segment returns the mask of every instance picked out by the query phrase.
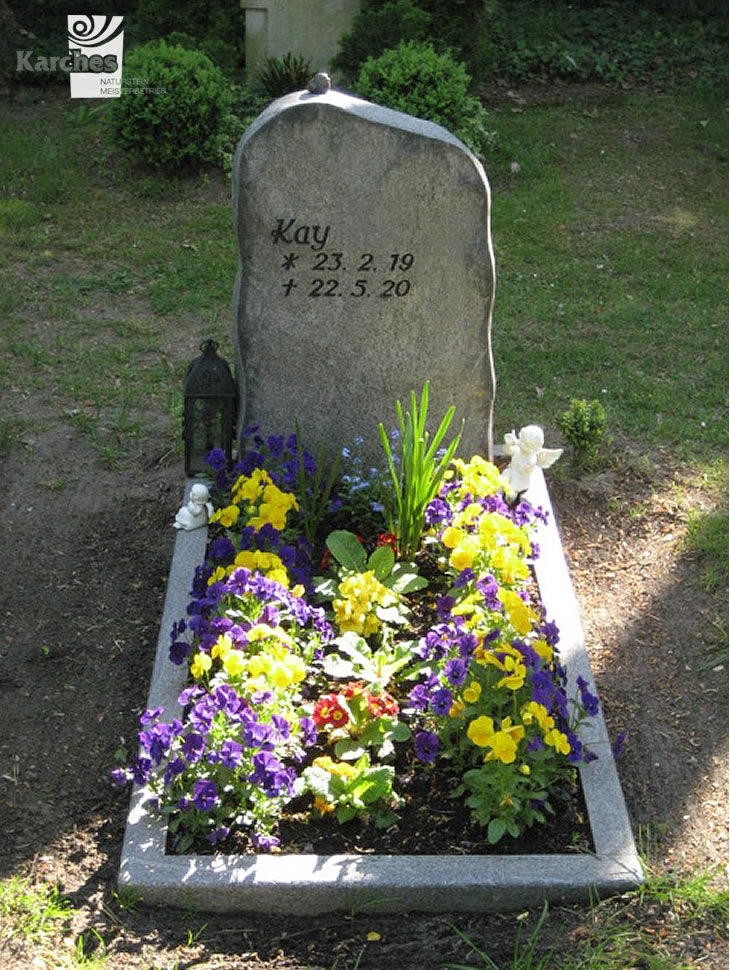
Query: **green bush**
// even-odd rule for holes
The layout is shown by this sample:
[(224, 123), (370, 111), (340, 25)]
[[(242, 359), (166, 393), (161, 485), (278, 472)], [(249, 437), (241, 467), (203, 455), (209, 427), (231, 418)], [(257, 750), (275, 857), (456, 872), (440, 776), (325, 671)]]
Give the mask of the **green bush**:
[(394, 48), (402, 41), (424, 42), (428, 40), (431, 26), (431, 15), (418, 4), (417, 0), (363, 0), (360, 11), (353, 20), (350, 31), (340, 39), (340, 50), (332, 62), (332, 69), (342, 73), (351, 84), (356, 79), (363, 63), (369, 58), (379, 57), (386, 49)]
[(214, 36), (195, 37), (182, 31), (174, 31), (163, 38), (169, 47), (176, 46), (182, 47), (188, 50), (195, 50), (203, 53), (233, 81), (243, 73), (243, 60), (241, 51), (233, 44)]
[(490, 136), (485, 127), (487, 115), (478, 99), (469, 94), (471, 79), (463, 64), (457, 61), (448, 53), (438, 54), (431, 44), (411, 41), (386, 51), (379, 58), (368, 58), (361, 69), (355, 85), (357, 94), (370, 101), (440, 124), (452, 132), (476, 153), (483, 153), (490, 144)]
[(577, 467), (587, 469), (595, 460), (604, 436), (606, 424), (605, 410), (598, 400), (572, 399), (569, 409), (558, 417), (558, 426), (573, 449), (573, 458)]
[(239, 141), (244, 132), (267, 106), (271, 100), (268, 96), (254, 90), (246, 83), (239, 85), (235, 84), (231, 86), (233, 101), (232, 107), (224, 119), (221, 132), (221, 141), (219, 154), (222, 166), (227, 175), (231, 175), (233, 158)]
[(167, 167), (171, 169), (194, 169), (217, 159), (221, 145), (221, 134), (224, 122), (230, 112), (231, 98), (229, 85), (220, 69), (204, 54), (177, 47), (169, 47), (163, 41), (133, 50), (126, 58), (124, 66), (125, 78), (145, 79), (148, 93), (125, 92), (113, 106), (111, 121), (114, 139), (116, 143), (153, 167)]
[(332, 63), (333, 70), (342, 72), (351, 83), (356, 78), (361, 66), (368, 57), (378, 57), (387, 49), (394, 48), (402, 41), (431, 42), (438, 51), (450, 50), (457, 59), (465, 61), (472, 75), (478, 68), (478, 59), (475, 55), (474, 43), (488, 26), (500, 0), (361, 0), (360, 13), (354, 18), (350, 31), (340, 39), (340, 51)]
[(254, 90), (272, 99), (283, 96), (291, 92), (304, 89), (314, 73), (310, 63), (304, 56), (288, 52), (281, 58), (267, 57), (257, 70), (253, 84)]
[(682, 11), (652, 11), (644, 4), (629, 3), (624, 0), (603, 0), (599, 2), (568, 2), (564, 0), (501, 0), (474, 36), (469, 64), (478, 65), (478, 77), (483, 80), (499, 78), (512, 81), (547, 82), (557, 80), (620, 83), (650, 82), (667, 84), (681, 83), (683, 78), (699, 75), (715, 81), (727, 76), (727, 23), (725, 18), (704, 18), (689, 5)]
[(200, 40), (194, 48), (203, 49), (201, 38), (216, 38), (230, 43), (240, 37), (243, 41), (245, 17), (239, 0), (175, 0), (174, 4), (166, 0), (138, 0), (135, 17), (129, 17), (129, 26), (134, 32), (134, 41), (148, 41), (167, 36), (173, 32), (179, 31)]

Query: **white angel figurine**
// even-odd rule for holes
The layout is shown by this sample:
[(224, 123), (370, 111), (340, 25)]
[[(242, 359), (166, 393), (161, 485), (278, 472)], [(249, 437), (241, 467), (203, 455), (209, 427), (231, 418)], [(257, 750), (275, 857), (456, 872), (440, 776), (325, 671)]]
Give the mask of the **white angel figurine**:
[(515, 435), (514, 431), (504, 434), (504, 450), (511, 460), (503, 474), (514, 492), (519, 495), (528, 489), (533, 471), (537, 468), (548, 468), (557, 461), (563, 453), (563, 449), (544, 449), (544, 432), (539, 426), (529, 425), (520, 430), (519, 435)]
[(190, 531), (205, 526), (213, 513), (213, 506), (209, 499), (209, 490), (205, 485), (198, 483), (192, 486), (188, 503), (180, 508), (176, 515), (174, 523), (175, 528)]

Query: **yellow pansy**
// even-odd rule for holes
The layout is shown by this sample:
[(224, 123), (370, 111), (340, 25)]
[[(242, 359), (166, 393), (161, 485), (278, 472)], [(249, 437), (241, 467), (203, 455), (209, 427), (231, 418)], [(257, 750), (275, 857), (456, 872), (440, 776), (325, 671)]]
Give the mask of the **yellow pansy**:
[(222, 660), (224, 669), (228, 675), (233, 677), (241, 675), (247, 668), (247, 661), (245, 656), (241, 650), (233, 649)]
[(223, 661), (233, 648), (233, 642), (228, 634), (222, 634), (213, 646), (211, 652), (211, 658), (219, 658)]
[(248, 630), (246, 634), (247, 640), (250, 643), (256, 643), (274, 636), (277, 631), (273, 628), (265, 624), (256, 624)]
[(499, 730), (495, 731), (492, 718), (482, 715), (471, 722), (467, 730), (467, 735), (472, 742), (481, 747), (489, 747), (490, 751), (485, 755), (485, 761), (492, 760), (499, 760), (506, 764), (510, 764), (515, 760), (517, 747), (525, 732), (523, 725), (513, 725), (510, 717), (503, 718)]
[(289, 576), (284, 567), (277, 568), (266, 571), (266, 578), (283, 586), (288, 588), (289, 580)]
[(462, 539), (453, 549), (449, 559), (450, 565), (459, 571), (471, 567), (480, 550), (479, 544), (476, 538), (472, 536), (466, 535)]
[(476, 681), (472, 681), (463, 693), (463, 699), (468, 703), (476, 703), (480, 696), (482, 691), (481, 685)]
[(231, 528), (237, 521), (241, 510), (234, 504), (214, 512), (210, 518), (211, 523), (219, 522), (226, 528)]
[(466, 707), (465, 700), (457, 698), (453, 702), (449, 712), (449, 718), (456, 719), (462, 716)]
[(441, 541), (446, 548), (452, 549), (456, 547), (464, 535), (462, 530), (449, 525), (443, 532), (441, 536)]
[(497, 549), (494, 553), (491, 561), (492, 567), (500, 573), (504, 582), (510, 585), (529, 576), (529, 566), (516, 548), (511, 546), (504, 546)]
[(217, 566), (213, 571), (209, 577), (207, 581), (207, 585), (211, 585), (216, 582), (223, 582), (227, 577), (227, 573), (225, 568), (221, 566)]
[(268, 473), (262, 469), (257, 469), (248, 477), (244, 476), (240, 476), (234, 486), (233, 493), (233, 498), (235, 502), (240, 503), (245, 501), (252, 504), (262, 495), (266, 485), (272, 481)]
[(474, 592), (465, 597), (452, 608), (452, 615), (463, 616), (467, 617), (472, 616), (475, 612), (477, 601), (481, 598), (481, 594), (477, 592)]
[(254, 553), (249, 550), (243, 550), (237, 554), (234, 560), (234, 565), (237, 567), (242, 567), (253, 571), (256, 567), (256, 561)]
[(508, 644), (496, 646), (493, 650), (483, 651), (478, 649), (476, 656), (477, 662), (483, 665), (494, 665), (506, 675), (497, 682), (497, 687), (506, 686), (517, 691), (523, 685), (526, 674), (526, 669), (524, 665), (522, 656), (518, 650)]
[(525, 731), (523, 725), (512, 725), (511, 718), (506, 716), (501, 723), (500, 730), (494, 733), (488, 742), (491, 749), (485, 757), (485, 761), (498, 760), (505, 764), (512, 764), (515, 760), (519, 741), (524, 737)]
[(248, 671), (251, 677), (256, 678), (268, 673), (271, 668), (271, 659), (265, 655), (258, 654), (249, 657), (247, 663)]
[(545, 706), (534, 701), (531, 701), (524, 706), (521, 712), (522, 722), (529, 725), (536, 720), (543, 732), (548, 731), (553, 728), (555, 723), (553, 718), (549, 714)]
[(199, 652), (195, 656), (191, 664), (190, 669), (191, 675), (196, 679), (202, 677), (212, 666), (212, 658), (207, 654)]
[(518, 633), (524, 635), (530, 632), (531, 628), (531, 620), (533, 615), (526, 604), (518, 594), (512, 590), (500, 588), (498, 594), (498, 598), (503, 605), (508, 615), (511, 624)]
[(548, 663), (551, 663), (553, 658), (553, 650), (550, 644), (545, 639), (539, 639), (533, 643), (533, 648), (538, 655)]
[(454, 516), (453, 524), (456, 526), (467, 526), (482, 515), (484, 511), (483, 507), (478, 503), (472, 502)]
[(486, 715), (482, 715), (471, 721), (467, 729), (467, 737), (475, 744), (481, 747), (488, 746), (491, 737), (494, 735), (494, 723), (492, 718)]
[(558, 753), (566, 755), (570, 754), (570, 744), (566, 735), (558, 730), (556, 727), (544, 734), (544, 740), (547, 745), (554, 747)]

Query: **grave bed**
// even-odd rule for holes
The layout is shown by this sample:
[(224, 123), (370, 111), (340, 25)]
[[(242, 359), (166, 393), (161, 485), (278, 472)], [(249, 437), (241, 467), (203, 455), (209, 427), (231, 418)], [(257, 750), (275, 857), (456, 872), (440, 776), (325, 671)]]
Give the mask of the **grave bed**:
[[(570, 854), (475, 856), (451, 855), (390, 856), (380, 855), (166, 855), (167, 827), (165, 819), (146, 808), (147, 793), (138, 787), (133, 790), (121, 858), (119, 885), (139, 893), (145, 903), (207, 911), (313, 914), (366, 907), (373, 912), (426, 911), (504, 911), (558, 902), (576, 902), (627, 891), (640, 883), (643, 875), (601, 711), (580, 735), (600, 757), (579, 769), (596, 854)], [(548, 618), (556, 622), (560, 631), (560, 653), (571, 685), (580, 674), (595, 691), (577, 605), (545, 482), (539, 470), (529, 493), (530, 501), (550, 511), (547, 527), (539, 523), (536, 538), (542, 552), (534, 567)], [(208, 530), (177, 533), (147, 707), (163, 706), (167, 717), (175, 716), (178, 696), (184, 685), (188, 668), (172, 664), (168, 658), (170, 629), (185, 613), (195, 569), (204, 559)]]

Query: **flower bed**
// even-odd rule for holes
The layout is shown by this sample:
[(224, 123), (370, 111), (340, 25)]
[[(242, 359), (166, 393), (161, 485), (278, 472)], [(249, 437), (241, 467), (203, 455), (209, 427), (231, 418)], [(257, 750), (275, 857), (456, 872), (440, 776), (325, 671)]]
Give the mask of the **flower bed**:
[[(586, 744), (584, 725), (592, 721), (612, 796), (616, 775), (588, 668), (573, 664), (570, 679), (560, 656), (559, 631), (541, 601), (535, 529), (550, 537), (547, 512), (512, 494), (496, 467), (476, 456), (468, 463), (435, 454), (445, 423), (429, 447), (418, 449), (420, 415), (414, 399), (410, 426), (401, 419), (400, 452), (385, 437), (386, 473), (345, 467), (333, 492), (297, 437), (258, 439), (230, 475), (215, 454), (209, 459), (219, 487), (203, 565), (197, 565), (187, 616), (176, 620), (164, 651), (181, 687), (143, 714), (139, 757), (117, 777), (145, 787), (135, 796), (122, 865), (122, 882), (137, 883), (129, 853), (159, 853), (161, 831), (172, 851), (194, 852), (185, 882), (204, 870), (209, 878), (242, 867), (257, 883), (265, 871), (261, 851), (301, 860), (305, 882), (323, 879), (328, 855), (300, 833), (356, 833), (346, 845), (346, 873), (378, 872), (389, 886), (390, 858), (398, 850), (399, 815), (410, 818), (414, 800), (428, 791), (466, 820), (462, 839), (449, 837), (453, 853), (499, 851), (508, 843), (522, 854), (525, 834), (541, 830), (574, 783), (576, 765), (585, 777), (595, 756)], [(624, 862), (609, 864), (611, 885), (636, 882), (635, 852), (621, 801), (619, 852)], [(586, 795), (597, 854), (608, 844), (595, 838), (595, 799)], [(157, 856), (142, 882), (155, 884), (160, 860)], [(374, 832), (376, 856), (360, 837)], [(267, 891), (249, 909), (272, 904)], [(276, 877), (277, 898), (292, 900)], [(202, 904), (229, 908), (222, 896)], [(199, 846), (216, 853), (208, 867)], [(455, 876), (446, 864), (435, 881)], [(352, 854), (365, 853), (366, 864), (352, 864)], [(140, 822), (152, 838), (140, 843)], [(297, 825), (300, 841), (286, 844)]]
[(185, 717), (171, 719), (160, 707), (143, 713), (139, 756), (117, 779), (147, 785), (169, 820), (173, 850), (184, 852), (202, 838), (214, 845), (246, 832), (251, 850), (278, 849), (280, 820), (295, 813), (341, 825), (357, 820), (381, 829), (396, 828), (411, 785), (424, 790), (423, 775), (437, 774), (436, 787), (465, 802), (491, 845), (548, 821), (560, 792), (573, 780), (573, 765), (596, 757), (577, 736), (581, 722), (597, 714), (598, 700), (580, 675), (572, 697), (558, 651), (559, 630), (544, 611), (529, 565), (540, 554), (529, 528), (547, 513), (514, 495), (496, 466), (475, 455), (469, 463), (453, 458), (453, 447), (437, 461), (434, 450), (446, 428), (414, 459), (419, 413), (414, 400), (410, 435), (401, 414), (402, 450), (394, 455), (387, 438), (383, 441), (391, 479), (372, 468), (367, 478), (355, 471), (344, 474), (336, 490), (322, 489), (321, 471), (296, 436), (262, 439), (253, 428), (254, 446), (228, 475), (219, 452), (208, 457), (218, 485), (205, 563), (197, 570), (187, 617), (172, 627), (170, 661), (188, 665), (190, 683), (178, 698)]

